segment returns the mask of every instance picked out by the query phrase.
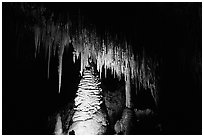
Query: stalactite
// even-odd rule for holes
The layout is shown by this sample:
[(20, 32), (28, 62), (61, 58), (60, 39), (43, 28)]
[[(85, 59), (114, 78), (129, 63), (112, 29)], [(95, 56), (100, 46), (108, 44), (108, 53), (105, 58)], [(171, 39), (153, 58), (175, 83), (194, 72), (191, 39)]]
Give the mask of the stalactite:
[(40, 40), (39, 41), (40, 35), (40, 28), (37, 26), (34, 27), (35, 39), (35, 57), (36, 59), (38, 48), (39, 48), (39, 44)]
[(59, 47), (62, 49), (60, 50), (59, 51), (59, 64), (58, 68), (59, 78), (59, 87), (58, 92), (60, 93), (61, 86), (61, 82), (62, 70), (62, 62), (64, 50), (64, 46)]
[[(50, 58), (53, 54), (54, 56), (57, 48), (58, 54), (58, 58), (59, 62), (58, 66), (59, 84), (59, 88), (58, 92), (60, 93), (61, 84), (62, 68), (62, 62), (64, 51), (65, 46), (68, 46), (69, 44), (70, 39), (69, 32), (69, 25), (67, 24), (63, 26), (59, 25), (61, 24), (59, 23), (55, 25), (50, 21), (48, 21), (46, 25), (45, 23), (45, 26), (36, 25), (34, 26), (35, 40), (35, 56), (37, 55), (37, 51), (40, 49), (40, 45), (41, 46), (45, 48), (45, 55), (47, 55), (48, 59), (48, 77), (49, 79), (49, 74)], [(42, 46), (41, 44), (42, 41)]]
[[(154, 67), (150, 66), (152, 60), (144, 55), (143, 55), (139, 57), (134, 55), (131, 49), (131, 46), (126, 43), (128, 42), (124, 42), (123, 45), (117, 43), (119, 42), (115, 41), (114, 41), (109, 38), (108, 37), (105, 43), (103, 39), (99, 39), (96, 33), (84, 29), (79, 34), (74, 37), (74, 47), (76, 50), (81, 56), (81, 73), (87, 63), (87, 58), (91, 55), (89, 54), (94, 54), (93, 56), (93, 60), (96, 60), (97, 68), (101, 79), (103, 67), (105, 71), (105, 77), (107, 76), (106, 73), (107, 69), (110, 69), (112, 74), (116, 77), (120, 79), (123, 74), (125, 79), (127, 82), (128, 74), (126, 73), (126, 69), (130, 69), (130, 78), (133, 83), (134, 81), (135, 86), (140, 88), (142, 85), (146, 90), (147, 88), (151, 89), (153, 98), (157, 100), (155, 96), (156, 96), (157, 92), (155, 87), (154, 70), (155, 72)], [(87, 44), (82, 44), (82, 43), (86, 43)], [(146, 62), (150, 62), (149, 64)]]
[[(73, 62), (76, 62), (76, 60), (80, 59), (81, 65), (80, 71), (81, 76), (85, 67), (88, 63), (88, 59), (91, 57), (92, 61), (97, 65), (97, 70), (101, 79), (102, 76), (102, 71), (104, 67), (105, 73), (105, 79), (107, 76), (107, 69), (111, 70), (112, 75), (120, 80), (123, 75), (125, 79), (125, 82), (130, 75), (130, 83), (132, 83), (136, 86), (136, 90), (142, 86), (146, 89), (149, 88), (156, 102), (158, 99), (158, 92), (156, 88), (156, 81), (154, 72), (155, 70), (153, 63), (150, 58), (145, 55), (140, 55), (135, 56), (131, 47), (125, 40), (119, 42), (117, 39), (112, 39), (108, 34), (104, 39), (97, 35), (96, 31), (92, 30), (92, 31), (82, 27), (74, 33), (69, 32), (70, 28), (68, 23), (64, 25), (60, 23), (55, 24), (51, 21), (48, 21), (46, 26), (34, 25), (35, 41), (35, 57), (40, 49), (41, 42), (43, 47), (44, 47), (46, 52), (48, 52), (48, 77), (49, 75), (49, 68), (50, 56), (55, 55), (56, 51), (58, 51), (58, 57), (59, 63), (58, 67), (59, 83), (59, 93), (61, 87), (62, 67), (62, 63), (64, 50), (65, 46), (68, 46), (70, 41), (70, 37), (72, 37), (72, 44), (74, 49), (73, 58)], [(126, 72), (127, 69), (129, 69), (129, 73)]]
[(49, 45), (48, 52), (48, 80), (49, 78), (49, 73), (50, 67), (49, 69), (50, 65), (50, 61), (51, 51), (51, 45)]

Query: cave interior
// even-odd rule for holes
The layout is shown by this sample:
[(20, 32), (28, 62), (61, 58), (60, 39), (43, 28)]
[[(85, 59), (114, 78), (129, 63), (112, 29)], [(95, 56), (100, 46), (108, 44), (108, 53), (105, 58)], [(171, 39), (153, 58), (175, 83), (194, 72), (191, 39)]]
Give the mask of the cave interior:
[[(67, 113), (72, 106), (81, 77), (80, 72), (80, 59), (73, 62), (73, 57), (74, 45), (70, 42), (68, 48), (64, 49), (62, 64), (61, 88), (59, 93), (58, 59), (57, 55), (50, 56), (49, 69), (49, 79), (48, 76), (48, 66), (46, 50), (41, 47), (37, 56), (35, 58), (35, 36), (31, 28), (38, 20), (33, 20), (32, 8), (24, 8), (30, 6), (35, 8), (44, 7), (49, 11), (45, 18), (49, 18), (50, 12), (55, 14), (53, 22), (60, 20), (64, 24), (70, 19), (72, 27), (80, 27), (79, 20), (91, 30), (94, 26), (96, 31), (103, 38), (107, 33), (114, 37), (117, 33), (117, 39), (125, 39), (132, 47), (133, 54), (143, 54), (145, 52), (152, 60), (156, 61), (158, 65), (155, 70), (157, 80), (158, 96), (159, 100), (156, 104), (149, 88), (137, 88), (131, 83), (131, 96), (133, 108), (140, 110), (152, 110), (156, 116), (149, 120), (147, 119), (135, 126), (135, 130), (130, 134), (201, 134), (202, 120), (202, 80), (201, 76), (202, 72), (202, 38), (201, 40), (202, 17), (201, 13), (202, 9), (202, 3), (69, 3), (50, 3), (3, 3), (2, 6), (2, 68), (2, 86), (2, 130), (3, 134), (53, 134), (55, 120), (52, 119), (60, 112), (64, 119), (68, 118)], [(105, 96), (106, 108), (108, 112), (111, 129), (110, 134), (115, 134), (113, 130), (115, 123), (122, 117), (122, 113), (125, 107), (125, 82), (124, 77), (120, 80), (111, 73), (111, 69), (106, 70), (102, 68), (101, 77), (101, 86), (103, 89), (103, 96)], [(153, 127), (150, 125), (156, 123)]]

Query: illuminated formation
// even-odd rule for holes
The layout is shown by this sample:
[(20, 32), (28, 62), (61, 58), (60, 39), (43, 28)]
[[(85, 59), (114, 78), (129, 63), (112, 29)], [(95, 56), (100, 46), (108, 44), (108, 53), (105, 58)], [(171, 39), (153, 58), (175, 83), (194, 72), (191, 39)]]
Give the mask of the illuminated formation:
[(57, 135), (62, 135), (63, 134), (62, 123), (60, 114), (57, 114), (56, 118), (56, 122), (54, 134)]
[(69, 129), (68, 134), (85, 135), (83, 134), (94, 135), (101, 135), (105, 133), (106, 133), (108, 124), (107, 118), (107, 114), (105, 113), (102, 105), (103, 105), (102, 89), (100, 88), (100, 84), (98, 76), (95, 76), (94, 69), (90, 67), (89, 67), (85, 69), (83, 73), (83, 77), (80, 82), (76, 95), (77, 95), (75, 99), (75, 109), (74, 107), (75, 112), (73, 118), (72, 117), (73, 123)]
[[(118, 39), (112, 39), (108, 36), (104, 39), (97, 35), (95, 31), (90, 31), (85, 28), (73, 34), (70, 33), (69, 30), (70, 29), (68, 24), (64, 25), (56, 24), (52, 23), (50, 24), (46, 24), (47, 27), (43, 28), (36, 26), (34, 28), (35, 32), (35, 36), (36, 52), (40, 49), (41, 42), (48, 56), (48, 71), (49, 67), (50, 56), (57, 54), (59, 62), (58, 68), (59, 80), (59, 92), (60, 94), (61, 83), (63, 54), (65, 50), (70, 45), (68, 44), (72, 42), (75, 51), (73, 54), (73, 62), (80, 58), (81, 60), (81, 67), (80, 74), (88, 63), (88, 58), (91, 57), (93, 61), (93, 63), (97, 64), (97, 69), (101, 77), (102, 72), (102, 68), (105, 68), (105, 77), (107, 69), (110, 69), (113, 75), (118, 78), (121, 79), (122, 76), (124, 76), (126, 83), (126, 95), (128, 96), (130, 93), (130, 84), (133, 83), (137, 88), (144, 87), (145, 89), (149, 88), (154, 99), (156, 104), (158, 100), (158, 90), (156, 84), (155, 71), (156, 65), (151, 59), (144, 55), (134, 55), (130, 45), (125, 41), (120, 43)], [(130, 107), (130, 101), (126, 102), (127, 107)]]

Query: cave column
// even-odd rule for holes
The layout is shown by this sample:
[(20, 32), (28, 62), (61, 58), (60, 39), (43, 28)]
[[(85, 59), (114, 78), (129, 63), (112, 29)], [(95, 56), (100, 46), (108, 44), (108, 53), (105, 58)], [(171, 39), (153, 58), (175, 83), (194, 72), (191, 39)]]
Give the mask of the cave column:
[(126, 77), (127, 75), (125, 83), (126, 97), (126, 106), (127, 108), (131, 108), (131, 84), (130, 73), (130, 69), (128, 64), (128, 67), (126, 69)]

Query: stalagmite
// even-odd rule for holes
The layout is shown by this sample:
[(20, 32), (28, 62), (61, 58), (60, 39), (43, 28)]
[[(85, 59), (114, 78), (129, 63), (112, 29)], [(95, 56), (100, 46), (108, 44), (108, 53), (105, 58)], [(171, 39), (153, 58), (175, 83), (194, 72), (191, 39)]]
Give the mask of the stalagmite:
[(60, 114), (57, 114), (56, 119), (57, 122), (56, 122), (54, 134), (57, 135), (62, 135), (63, 130), (62, 129), (62, 123)]
[(91, 135), (98, 135), (105, 134), (107, 131), (108, 122), (107, 119), (107, 115), (104, 110), (102, 106), (103, 103), (102, 90), (100, 87), (99, 80), (95, 75), (93, 68), (89, 67), (83, 71), (83, 77), (80, 82), (76, 95), (77, 95), (75, 99), (75, 109), (74, 107), (75, 112), (72, 119), (73, 123), (70, 127), (68, 133), (73, 132), (77, 135), (82, 135), (86, 134)]

